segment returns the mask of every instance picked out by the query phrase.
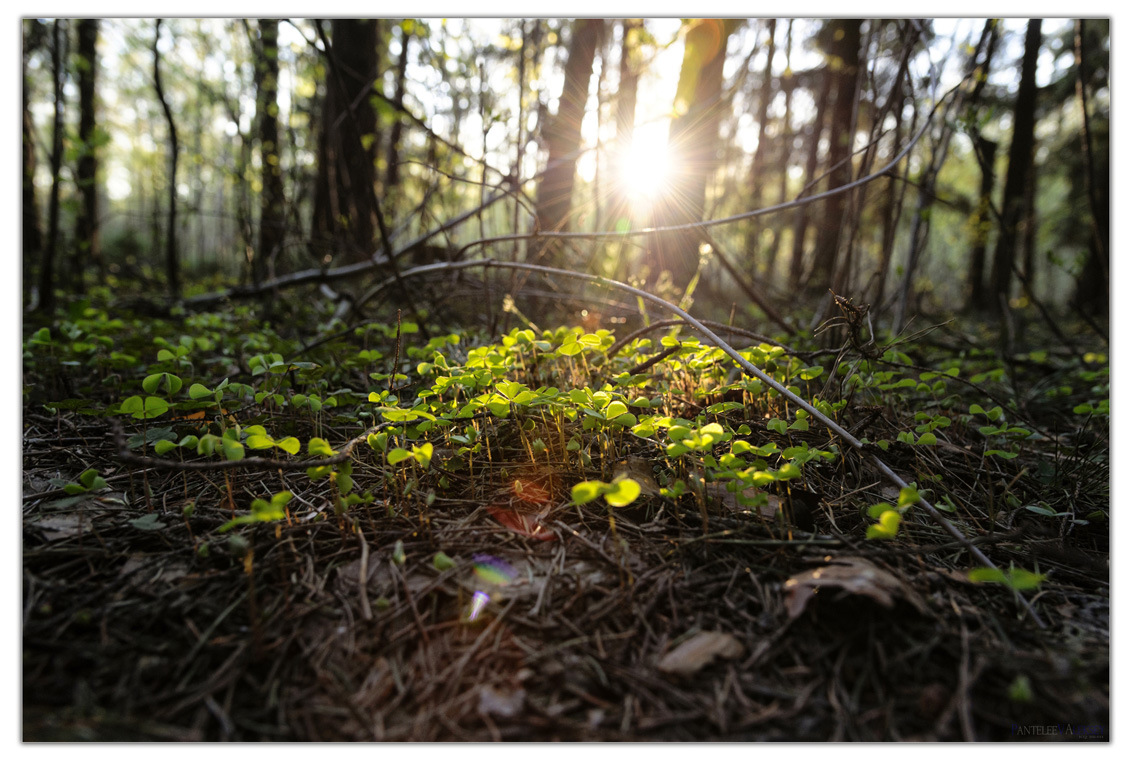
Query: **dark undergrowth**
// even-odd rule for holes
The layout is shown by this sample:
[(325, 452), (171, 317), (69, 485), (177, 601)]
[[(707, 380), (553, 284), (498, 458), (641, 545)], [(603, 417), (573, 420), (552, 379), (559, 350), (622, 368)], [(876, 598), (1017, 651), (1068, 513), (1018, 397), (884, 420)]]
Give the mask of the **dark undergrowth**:
[[(1003, 343), (973, 322), (947, 322), (895, 340), (871, 341), (850, 305), (815, 338), (718, 330), (749, 361), (864, 443), (858, 450), (687, 328), (614, 313), (546, 319), (557, 304), (489, 306), (466, 281), (442, 298), (415, 297), (430, 318), (342, 323), (313, 291), (263, 314), (239, 305), (208, 313), (151, 317), (109, 299), (78, 302), (50, 325), (25, 320), (23, 439), (23, 735), (25, 740), (1072, 740), (1109, 738), (1109, 385), (1105, 344), (1082, 322), (1066, 347), (1035, 316)], [(915, 504), (927, 498), (965, 539), (957, 539)], [(912, 486), (891, 487), (873, 463), (875, 454)], [(990, 569), (970, 556), (973, 546), (997, 565)]]

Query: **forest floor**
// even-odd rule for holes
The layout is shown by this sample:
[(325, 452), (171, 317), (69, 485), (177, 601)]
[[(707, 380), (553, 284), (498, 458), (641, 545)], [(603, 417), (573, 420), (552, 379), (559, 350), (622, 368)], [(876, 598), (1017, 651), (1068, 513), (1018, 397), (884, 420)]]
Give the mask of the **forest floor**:
[[(247, 427), (266, 424), (267, 437), (295, 436), (314, 458), (314, 436), (338, 451), (366, 428), (364, 393), (385, 388), (393, 366), (402, 407), (432, 380), (433, 353), (408, 353), (426, 340), (395, 325), (361, 330), (303, 353), (231, 308), (219, 318), (154, 319), (85, 307), (42, 332), (26, 319), (23, 430), (23, 740), (131, 740), (646, 741), (1109, 740), (1109, 421), (1100, 411), (1107, 359), (1044, 338), (1038, 317), (1028, 327), (1029, 346), (990, 351), (976, 330), (948, 325), (871, 364), (845, 341), (800, 388), (837, 403), (836, 420), (878, 444), (892, 469), (917, 480), (967, 538), (1009, 574), (1009, 584), (970, 581), (970, 551), (884, 483), (880, 472), (822, 428), (781, 413), (780, 401), (752, 389), (684, 330), (682, 350), (638, 371), (660, 348), (634, 342), (613, 360), (604, 343), (569, 356), (558, 332), (548, 352), (515, 333), (428, 344), (462, 372), (488, 367), (492, 393), (445, 432), (405, 422), (392, 442), (368, 438), (345, 461), (312, 474), (275, 465), (216, 466), (238, 418), (245, 448), (256, 447)], [(573, 416), (566, 400), (523, 408), (512, 398), (547, 386), (591, 392), (631, 378), (639, 424), (648, 410), (690, 423), (690, 453), (671, 450), (684, 433), (640, 431), (614, 423), (616, 403), (590, 394)], [(724, 454), (739, 458), (738, 438), (766, 451), (757, 490), (727, 491)], [(903, 516), (895, 538), (868, 539), (869, 508), (887, 502)], [(575, 484), (638, 484), (637, 500), (580, 500)], [(152, 420), (130, 415), (124, 398), (154, 390), (174, 405)], [(819, 360), (819, 348), (769, 357), (768, 365), (792, 373)], [(863, 381), (854, 397), (829, 372), (851, 362)], [(199, 457), (182, 443), (216, 433), (216, 455)], [(194, 381), (224, 404), (220, 413), (186, 394)], [(156, 455), (153, 431), (182, 447)], [(143, 378), (175, 369), (184, 386)], [(790, 478), (783, 454), (789, 450), (804, 476)], [(993, 429), (1005, 419), (1028, 434)], [(942, 377), (959, 364), (963, 385)], [(215, 468), (182, 469), (176, 464), (205, 461)], [(248, 387), (219, 390), (224, 377)], [(288, 362), (270, 368), (275, 349)]]

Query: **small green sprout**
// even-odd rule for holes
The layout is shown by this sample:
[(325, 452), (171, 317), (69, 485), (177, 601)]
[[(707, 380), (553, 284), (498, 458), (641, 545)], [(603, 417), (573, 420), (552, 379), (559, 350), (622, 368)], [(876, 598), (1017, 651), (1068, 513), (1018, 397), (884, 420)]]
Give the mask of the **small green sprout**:
[(79, 477), (79, 483), (69, 483), (63, 486), (63, 490), (69, 495), (74, 496), (101, 489), (107, 487), (107, 483), (105, 479), (98, 475), (98, 471), (92, 468), (83, 472)]
[(574, 504), (579, 506), (597, 499), (602, 496), (609, 505), (615, 508), (622, 508), (634, 502), (641, 492), (640, 486), (634, 479), (624, 478), (611, 483), (606, 483), (598, 480), (581, 482), (573, 486), (571, 493)]
[(289, 491), (283, 491), (272, 496), (270, 500), (256, 499), (252, 502), (251, 513), (233, 518), (218, 528), (217, 532), (224, 533), (239, 525), (259, 523), (279, 520), (285, 518), (285, 506), (293, 499), (293, 494)]
[(972, 569), (968, 576), (970, 581), (980, 583), (997, 583), (1005, 585), (1014, 591), (1020, 592), (1037, 588), (1047, 579), (1047, 575), (1032, 572), (1011, 566), (1007, 572), (994, 568), (985, 567)]

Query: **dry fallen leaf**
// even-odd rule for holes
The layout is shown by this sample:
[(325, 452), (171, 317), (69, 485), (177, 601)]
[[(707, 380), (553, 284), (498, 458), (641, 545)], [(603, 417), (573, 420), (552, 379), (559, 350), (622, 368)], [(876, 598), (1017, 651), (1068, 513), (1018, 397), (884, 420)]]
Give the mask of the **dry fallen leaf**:
[(639, 485), (641, 494), (645, 496), (657, 496), (661, 493), (655, 480), (651, 461), (633, 455), (615, 464), (613, 482), (623, 479), (632, 479)]
[[(718, 502), (721, 507), (728, 511), (737, 512), (754, 511), (753, 507), (740, 504), (736, 493), (729, 491), (723, 483), (712, 482), (706, 485), (706, 493), (707, 497)], [(783, 504), (780, 496), (773, 494), (768, 494), (768, 502), (755, 508), (763, 519), (770, 520), (775, 519)], [(742, 491), (741, 496), (745, 499), (753, 499), (759, 494), (766, 492), (755, 487), (748, 487)]]
[(866, 559), (853, 557), (846, 557), (837, 559), (829, 559), (829, 565), (805, 572), (786, 581), (785, 588), (788, 593), (787, 609), (791, 620), (801, 615), (811, 599), (823, 589), (838, 589), (840, 593), (867, 596), (887, 609), (893, 607), (896, 598), (900, 598), (912, 604), (921, 612), (926, 612), (925, 604), (915, 591), (894, 575), (876, 566)]
[(47, 542), (75, 536), (84, 533), (89, 533), (92, 529), (92, 523), (89, 517), (82, 514), (75, 513), (73, 514), (55, 514), (39, 518), (32, 523), (35, 527), (39, 528)]
[(537, 516), (500, 505), (488, 505), (487, 510), (493, 518), (501, 524), (514, 532), (535, 540), (546, 541), (556, 540), (556, 535), (542, 525)]
[(658, 664), (659, 671), (688, 677), (699, 671), (717, 657), (731, 659), (739, 656), (745, 651), (740, 642), (729, 634), (711, 631), (705, 631), (697, 634), (666, 654)]

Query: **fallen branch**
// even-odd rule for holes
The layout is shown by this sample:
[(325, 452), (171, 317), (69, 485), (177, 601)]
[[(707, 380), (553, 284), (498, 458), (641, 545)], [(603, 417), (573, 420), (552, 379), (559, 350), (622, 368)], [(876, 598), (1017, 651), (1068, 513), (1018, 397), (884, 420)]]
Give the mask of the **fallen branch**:
[(183, 303), (186, 307), (197, 308), (206, 307), (230, 299), (243, 299), (273, 292), (277, 289), (311, 283), (321, 283), (355, 277), (372, 270), (391, 265), (392, 261), (412, 252), (432, 238), (461, 224), (502, 199), (511, 196), (513, 191), (503, 191), (490, 197), (477, 207), (455, 217), (428, 231), (397, 250), (389, 258), (384, 249), (377, 251), (366, 261), (329, 269), (323, 268), (308, 269), (276, 278), (256, 286), (239, 286), (186, 299)]

